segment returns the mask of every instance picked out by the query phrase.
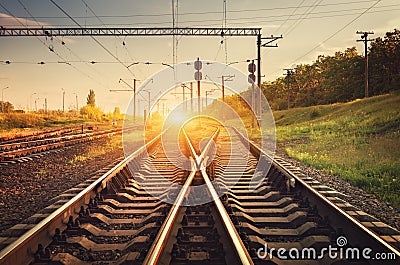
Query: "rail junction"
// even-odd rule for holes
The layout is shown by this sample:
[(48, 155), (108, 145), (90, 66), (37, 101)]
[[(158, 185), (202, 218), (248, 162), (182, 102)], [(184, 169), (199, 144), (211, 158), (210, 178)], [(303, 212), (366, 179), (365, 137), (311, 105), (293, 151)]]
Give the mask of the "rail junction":
[[(163, 134), (158, 135), (101, 176), (96, 176), (54, 199), (54, 204), (24, 223), (12, 227), (1, 239), (0, 264), (203, 264), (207, 263), (214, 264), (376, 264), (376, 260), (356, 259), (349, 260), (338, 255), (333, 259), (322, 248), (335, 247), (338, 254), (342, 243), (338, 239), (344, 236), (348, 241), (346, 246), (359, 249), (370, 248), (375, 252), (392, 253), (391, 265), (400, 260), (400, 233), (347, 203), (344, 195), (321, 184), (303, 174), (301, 170), (278, 158), (271, 158), (234, 128), (209, 126), (204, 130), (208, 136), (205, 144), (199, 149), (198, 133), (182, 129), (179, 138), (182, 153), (191, 161), (190, 169), (182, 169), (172, 162), (165, 152), (162, 142)], [(250, 190), (250, 183), (260, 156), (270, 161), (273, 165), (259, 187)], [(311, 256), (301, 259), (281, 259), (276, 250), (281, 249), (314, 249), (323, 256), (316, 260)], [(231, 161), (242, 160), (247, 157), (244, 173), (240, 173), (228, 165)], [(266, 244), (273, 251), (264, 256), (263, 248)], [(203, 186), (205, 191), (200, 194), (194, 191), (196, 186)], [(183, 159), (177, 151), (172, 160), (178, 162)], [(240, 156), (231, 152), (232, 146), (238, 149)], [(209, 199), (207, 203), (197, 203), (201, 198)], [(172, 200), (174, 204), (166, 203), (166, 198)]]

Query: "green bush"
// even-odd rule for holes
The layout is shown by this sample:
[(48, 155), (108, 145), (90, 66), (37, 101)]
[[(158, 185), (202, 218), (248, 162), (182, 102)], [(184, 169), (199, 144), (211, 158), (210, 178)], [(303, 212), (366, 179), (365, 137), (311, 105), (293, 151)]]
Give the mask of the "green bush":
[(23, 128), (36, 127), (43, 126), (44, 122), (44, 119), (39, 115), (32, 113), (8, 113), (4, 115), (1, 123), (1, 127), (5, 129), (18, 128)]
[(103, 113), (100, 108), (91, 105), (87, 105), (83, 107), (80, 110), (81, 115), (83, 115), (83, 117), (88, 119), (98, 121), (102, 121), (103, 119)]

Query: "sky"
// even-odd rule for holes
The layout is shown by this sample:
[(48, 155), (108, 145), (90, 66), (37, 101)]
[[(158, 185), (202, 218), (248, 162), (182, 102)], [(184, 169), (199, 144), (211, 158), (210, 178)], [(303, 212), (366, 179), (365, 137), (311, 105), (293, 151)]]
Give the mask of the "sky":
[[(283, 35), (283, 38), (276, 41), (278, 48), (262, 48), (262, 81), (271, 81), (284, 74), (284, 68), (294, 67), (298, 64), (311, 63), (320, 55), (333, 55), (335, 51), (343, 51), (349, 47), (356, 46), (359, 53), (363, 55), (363, 43), (355, 41), (360, 38), (356, 31), (374, 31), (370, 38), (383, 37), (386, 32), (399, 28), (400, 22), (400, 2), (396, 0), (348, 0), (283, 0), (279, 1), (265, 0), (226, 0), (226, 16), (224, 12), (224, 0), (204, 0), (200, 1), (188, 0), (113, 0), (0, 0), (0, 26), (11, 27), (41, 26), (46, 27), (78, 27), (77, 23), (83, 27), (173, 27), (172, 5), (178, 6), (174, 9), (176, 27), (251, 27), (262, 28), (263, 37)], [(139, 86), (154, 75), (174, 63), (173, 36), (159, 37), (137, 37), (97, 36), (94, 41), (91, 37), (60, 37), (51, 39), (43, 37), (0, 37), (0, 88), (5, 101), (9, 101), (18, 109), (32, 109), (43, 108), (45, 98), (49, 109), (62, 109), (62, 98), (65, 91), (65, 110), (76, 108), (76, 98), (80, 108), (86, 103), (86, 97), (90, 88), (95, 90), (97, 104), (106, 112), (112, 112), (116, 106), (124, 112), (128, 105), (132, 93), (128, 91), (110, 92), (110, 90), (127, 90), (131, 89), (121, 79), (131, 85), (135, 77)], [(203, 37), (185, 36), (176, 38), (176, 62), (192, 62), (197, 59), (227, 63), (247, 74), (247, 60), (257, 58), (256, 37)], [(65, 13), (72, 17), (76, 22), (69, 18)], [(179, 102), (179, 94), (175, 99)], [(147, 89), (151, 90), (151, 83)], [(221, 96), (215, 93), (215, 97)]]

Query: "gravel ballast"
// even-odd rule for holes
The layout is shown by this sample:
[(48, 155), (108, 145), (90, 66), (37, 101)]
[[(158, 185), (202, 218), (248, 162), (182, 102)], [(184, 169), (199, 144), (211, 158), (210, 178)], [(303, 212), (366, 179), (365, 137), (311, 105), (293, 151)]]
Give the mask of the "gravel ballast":
[[(63, 149), (52, 151), (40, 157), (36, 157), (29, 161), (5, 165), (0, 165), (0, 217), (0, 232), (5, 230), (22, 221), (51, 204), (49, 201), (53, 198), (61, 194), (65, 191), (90, 178), (97, 171), (123, 157), (123, 153), (122, 148), (114, 148), (111, 152), (93, 157), (86, 157), (85, 161), (77, 160), (73, 160), (77, 155), (86, 156), (88, 151), (104, 146), (112, 139), (108, 138), (101, 138), (101, 139), (79, 144)], [(122, 137), (118, 135), (112, 137)]]

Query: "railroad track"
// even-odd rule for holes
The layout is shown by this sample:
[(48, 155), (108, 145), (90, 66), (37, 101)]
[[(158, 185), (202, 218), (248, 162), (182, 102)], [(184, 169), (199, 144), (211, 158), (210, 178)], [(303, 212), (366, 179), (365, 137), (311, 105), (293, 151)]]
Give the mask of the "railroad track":
[[(21, 224), (10, 229), (9, 237), (1, 238), (0, 242), (9, 243), (0, 253), (0, 264), (206, 264), (377, 264), (377, 260), (346, 258), (347, 248), (351, 248), (352, 253), (359, 249), (371, 248), (370, 256), (376, 253), (385, 253), (392, 258), (383, 264), (395, 264), (400, 262), (400, 233), (345, 202), (345, 196), (307, 177), (298, 169), (280, 159), (272, 159), (233, 128), (211, 131), (210, 138), (199, 152), (196, 147), (197, 139), (183, 130), (178, 144), (186, 157), (190, 157), (190, 165), (180, 166), (188, 162), (178, 151), (166, 154), (165, 147), (175, 139), (168, 139), (162, 143), (159, 135), (107, 172), (58, 197), (36, 224)], [(262, 160), (272, 163), (271, 169), (258, 187), (252, 187), (252, 180), (260, 155)], [(308, 256), (299, 260), (295, 255), (305, 249)], [(336, 257), (332, 257), (324, 248), (332, 250)], [(244, 161), (243, 168), (236, 166)], [(313, 250), (318, 255), (312, 258)], [(237, 152), (230, 152), (233, 146)], [(287, 253), (292, 249), (291, 256)]]
[[(35, 138), (40, 136), (39, 135), (33, 136), (33, 140), (28, 140), (24, 138), (24, 141), (14, 141), (11, 143), (6, 143), (0, 144), (0, 162), (5, 161), (18, 160), (19, 158), (28, 156), (34, 154), (45, 152), (51, 150), (69, 146), (97, 139), (114, 135), (114, 134), (123, 131), (120, 129), (113, 129), (100, 131), (80, 133), (68, 134), (73, 132), (73, 128), (69, 128), (71, 129), (60, 130), (52, 132), (49, 134), (45, 133), (40, 135), (41, 140)], [(61, 132), (68, 135), (52, 137), (54, 132), (58, 136)]]
[(19, 142), (23, 142), (30, 141), (39, 140), (52, 137), (55, 137), (71, 133), (79, 130), (82, 132), (84, 128), (82, 127), (84, 126), (71, 126), (73, 127), (68, 127), (56, 128), (48, 129), (38, 132), (25, 135), (18, 135), (3, 137), (0, 138), (0, 143), (1, 145), (5, 144), (9, 144)]

